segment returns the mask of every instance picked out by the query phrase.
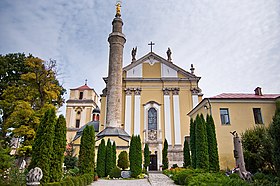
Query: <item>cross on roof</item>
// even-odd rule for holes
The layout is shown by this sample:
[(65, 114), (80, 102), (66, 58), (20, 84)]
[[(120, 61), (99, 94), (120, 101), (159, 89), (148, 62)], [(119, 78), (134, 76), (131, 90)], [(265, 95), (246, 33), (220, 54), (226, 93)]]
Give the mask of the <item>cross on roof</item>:
[(151, 41), (148, 45), (152, 46), (151, 47), (151, 53), (152, 51), (153, 44), (154, 45), (156, 44)]
[(89, 80), (85, 79), (85, 85), (87, 85), (87, 81)]

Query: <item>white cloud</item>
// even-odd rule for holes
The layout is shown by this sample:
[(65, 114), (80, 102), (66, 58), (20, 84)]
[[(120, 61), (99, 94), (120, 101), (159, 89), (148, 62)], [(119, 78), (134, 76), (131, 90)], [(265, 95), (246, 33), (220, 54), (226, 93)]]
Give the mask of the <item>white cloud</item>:
[[(138, 46), (138, 59), (150, 51), (148, 44), (151, 41), (155, 42), (154, 51), (165, 58), (167, 48), (171, 47), (173, 62), (183, 68), (188, 70), (193, 62), (196, 69), (195, 73), (201, 77), (200, 86), (207, 97), (223, 92), (252, 92), (257, 85), (263, 87), (265, 93), (280, 93), (280, 87), (280, 2), (276, 0), (257, 0), (251, 1), (221, 0), (209, 1), (211, 0), (189, 1), (180, 0), (176, 1), (159, 0), (147, 1), (128, 0), (122, 3), (122, 16), (124, 23), (123, 31), (127, 40), (124, 50), (124, 65), (129, 64), (131, 59), (130, 54), (132, 47)], [(80, 86), (87, 77), (90, 86), (94, 87), (99, 94), (104, 87), (102, 77), (107, 76), (108, 56), (108, 35), (111, 31), (111, 23), (115, 13), (114, 1), (73, 0), (47, 1), (38, 1), (32, 0), (27, 2), (18, 0), (14, 1), (2, 0), (0, 4), (0, 23), (1, 27), (0, 38), (1, 42), (0, 53), (21, 52), (30, 53), (44, 59), (56, 59), (63, 74), (61, 78), (67, 90)]]

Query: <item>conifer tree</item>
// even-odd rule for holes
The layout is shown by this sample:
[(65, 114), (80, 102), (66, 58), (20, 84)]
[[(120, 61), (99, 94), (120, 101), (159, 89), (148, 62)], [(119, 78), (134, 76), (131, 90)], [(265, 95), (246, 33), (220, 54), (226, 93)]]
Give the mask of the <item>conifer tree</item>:
[(276, 104), (276, 111), (269, 129), (269, 132), (272, 139), (273, 149), (272, 147), (272, 151), (273, 163), (277, 174), (280, 178), (280, 139), (279, 141), (280, 137), (280, 101), (277, 101)]
[(130, 164), (131, 176), (133, 177), (137, 177), (140, 173), (141, 175), (142, 168), (141, 170), (142, 164), (142, 152), (141, 141), (140, 136), (135, 136), (133, 135), (130, 142), (129, 157)]
[(112, 148), (112, 157), (113, 155), (112, 162), (114, 168), (116, 165), (116, 152), (117, 154), (116, 149), (116, 144), (114, 140)]
[(118, 167), (119, 167), (123, 170), (124, 170), (129, 167), (128, 156), (127, 152), (125, 151), (123, 151), (119, 154), (118, 159)]
[(199, 116), (200, 115), (197, 115), (196, 120), (196, 132), (195, 130), (196, 136), (196, 168), (199, 168), (207, 170), (209, 169), (209, 162), (208, 149), (208, 145), (206, 133), (206, 126), (205, 121), (203, 115)]
[(207, 136), (208, 144), (209, 162), (209, 170), (212, 171), (219, 171), (219, 161), (218, 152), (216, 136), (214, 121), (212, 117), (212, 116), (207, 114), (206, 121)]
[(105, 177), (105, 172), (106, 152), (105, 140), (103, 139), (102, 138), (100, 145), (98, 147), (97, 163), (96, 171), (99, 177)]
[(105, 175), (108, 176), (113, 167), (113, 158), (112, 149), (112, 145), (110, 139), (108, 139), (106, 149), (106, 154), (105, 169)]
[(148, 144), (146, 142), (144, 150), (144, 167), (147, 172), (147, 168), (150, 164), (150, 152)]
[(142, 162), (143, 164), (142, 159), (142, 148), (140, 135), (137, 135), (136, 142), (136, 147), (137, 145), (136, 151), (137, 149), (136, 154), (137, 159), (136, 169), (137, 167), (136, 171), (136, 174), (137, 176), (141, 174), (142, 170)]
[(89, 126), (87, 125), (83, 131), (80, 148), (79, 157), (79, 170), (81, 174), (93, 174), (94, 172), (94, 162), (95, 144), (95, 131), (93, 126)]
[(136, 160), (135, 153), (136, 149), (135, 144), (135, 137), (133, 134), (130, 141), (129, 151), (129, 155), (130, 169), (131, 173), (134, 172), (135, 168)]
[(168, 154), (168, 143), (166, 139), (165, 138), (164, 147), (162, 151), (162, 157), (163, 155), (162, 160), (163, 167), (162, 168), (163, 170), (168, 169), (168, 162), (169, 164), (168, 160), (168, 156), (167, 158)]
[(187, 139), (185, 137), (184, 146), (184, 150), (183, 148), (184, 156), (184, 165), (183, 163), (184, 168), (186, 168), (191, 165), (191, 161), (190, 157), (189, 146)]
[(59, 182), (61, 179), (63, 175), (62, 169), (62, 165), (64, 161), (64, 155), (66, 144), (66, 123), (65, 119), (63, 115), (60, 115), (55, 124), (54, 138), (53, 145), (53, 153), (51, 160), (50, 172), (50, 176), (51, 182)]
[(191, 163), (193, 168), (196, 168), (196, 132), (195, 134), (196, 128), (196, 121), (191, 118), (190, 123), (190, 140), (191, 156)]
[(54, 108), (46, 111), (41, 121), (38, 129), (36, 135), (34, 143), (32, 147), (32, 160), (30, 165), (29, 168), (30, 169), (37, 167), (41, 168), (41, 169), (43, 173), (43, 177), (41, 181), (43, 183), (48, 183), (50, 180), (50, 161), (53, 150), (53, 144), (55, 125), (56, 116), (55, 114), (55, 110)]

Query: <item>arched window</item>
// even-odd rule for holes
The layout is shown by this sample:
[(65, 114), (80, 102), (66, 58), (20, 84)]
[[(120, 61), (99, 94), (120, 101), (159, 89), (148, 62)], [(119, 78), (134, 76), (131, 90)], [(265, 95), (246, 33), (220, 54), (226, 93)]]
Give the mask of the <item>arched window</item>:
[(156, 109), (152, 107), (152, 109), (151, 107), (148, 111), (148, 130), (157, 130), (157, 111)]

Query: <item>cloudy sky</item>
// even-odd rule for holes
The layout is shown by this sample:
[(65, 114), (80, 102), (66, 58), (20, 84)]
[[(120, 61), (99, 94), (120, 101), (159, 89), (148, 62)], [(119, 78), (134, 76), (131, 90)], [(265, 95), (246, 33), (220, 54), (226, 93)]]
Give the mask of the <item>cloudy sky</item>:
[[(131, 48), (138, 46), (137, 59), (151, 51), (148, 45), (150, 41), (155, 42), (154, 52), (166, 58), (166, 51), (169, 46), (172, 51), (173, 62), (179, 66), (189, 71), (190, 64), (194, 64), (196, 75), (202, 77), (199, 85), (206, 97), (225, 92), (239, 92), (252, 93), (255, 87), (259, 86), (263, 88), (263, 93), (280, 93), (280, 0), (148, 0), (144, 1), (134, 0), (122, 0), (122, 18), (124, 22), (123, 30), (127, 40), (124, 50), (124, 66), (131, 62)], [(88, 85), (96, 90), (100, 94), (105, 85), (101, 77), (107, 76), (108, 60), (108, 36), (111, 31), (111, 23), (115, 13), (115, 0), (0, 0), (0, 54), (20, 52), (29, 53), (46, 60), (56, 58), (61, 75), (58, 77), (67, 90), (83, 85), (85, 79), (88, 79)]]

